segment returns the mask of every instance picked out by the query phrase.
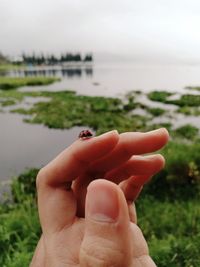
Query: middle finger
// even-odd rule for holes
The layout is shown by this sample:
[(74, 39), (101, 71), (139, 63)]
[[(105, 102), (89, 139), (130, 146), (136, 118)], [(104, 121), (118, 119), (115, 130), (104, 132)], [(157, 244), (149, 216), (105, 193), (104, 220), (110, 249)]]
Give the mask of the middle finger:
[(156, 130), (145, 133), (135, 132), (128, 132), (120, 134), (119, 142), (113, 150), (113, 151), (107, 154), (107, 155), (92, 163), (89, 168), (89, 172), (95, 174), (100, 174), (96, 177), (101, 177), (107, 172), (119, 166), (124, 163), (130, 158), (134, 155), (138, 155), (153, 152), (163, 147), (167, 143), (169, 136), (167, 130), (163, 128)]
[(165, 161), (165, 160), (162, 155), (158, 154), (154, 155), (142, 156), (132, 156), (128, 161), (116, 168), (107, 173), (104, 177), (106, 179), (114, 182), (118, 184), (122, 181), (127, 179), (131, 176), (136, 175), (150, 175), (152, 176), (158, 172), (164, 167)]

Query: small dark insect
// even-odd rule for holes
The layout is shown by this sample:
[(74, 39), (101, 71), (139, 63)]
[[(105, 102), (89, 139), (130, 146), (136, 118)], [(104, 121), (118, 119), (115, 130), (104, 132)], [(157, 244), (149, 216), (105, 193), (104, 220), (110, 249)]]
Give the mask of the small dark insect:
[(93, 136), (92, 132), (88, 130), (84, 130), (79, 133), (79, 138), (83, 139), (87, 139)]

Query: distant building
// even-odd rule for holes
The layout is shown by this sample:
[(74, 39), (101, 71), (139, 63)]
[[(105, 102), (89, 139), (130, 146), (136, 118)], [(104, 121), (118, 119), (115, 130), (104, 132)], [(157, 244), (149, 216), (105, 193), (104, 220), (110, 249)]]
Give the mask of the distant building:
[(25, 61), (24, 60), (22, 56), (14, 56), (10, 58), (10, 62), (14, 64), (21, 64)]

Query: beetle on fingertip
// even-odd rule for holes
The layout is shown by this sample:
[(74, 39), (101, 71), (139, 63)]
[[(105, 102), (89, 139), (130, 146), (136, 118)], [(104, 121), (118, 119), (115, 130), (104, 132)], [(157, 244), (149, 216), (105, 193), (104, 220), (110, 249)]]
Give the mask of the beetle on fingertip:
[(82, 130), (79, 134), (79, 138), (83, 139), (87, 139), (92, 137), (93, 135), (91, 131), (89, 130)]

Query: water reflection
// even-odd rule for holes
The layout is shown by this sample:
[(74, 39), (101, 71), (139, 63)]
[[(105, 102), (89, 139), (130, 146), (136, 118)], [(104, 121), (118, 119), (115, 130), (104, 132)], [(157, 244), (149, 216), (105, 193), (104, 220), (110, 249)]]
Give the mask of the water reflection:
[(70, 78), (82, 78), (82, 76), (87, 76), (85, 77), (92, 78), (93, 76), (93, 68), (91, 67), (87, 67), (83, 68), (79, 67), (69, 68), (57, 68), (59, 67), (51, 68), (53, 67), (41, 68), (40, 68), (33, 67), (22, 70), (13, 70), (6, 73), (4, 73), (4, 75), (18, 77), (38, 76), (54, 76)]
[(117, 65), (107, 64), (98, 64), (96, 63), (92, 65), (76, 66), (74, 65), (69, 67), (57, 66), (49, 66), (44, 69), (38, 67), (37, 69), (32, 67), (27, 68), (26, 72), (14, 71), (8, 74), (14, 76), (37, 75), (55, 76), (61, 78), (61, 82), (57, 82), (47, 86), (40, 86), (36, 88), (32, 86), (23, 89), (38, 91), (36, 90), (56, 91), (67, 90), (65, 89), (75, 90), (78, 94), (101, 96), (115, 96), (120, 97), (131, 90), (136, 90), (140, 89), (142, 92), (146, 93), (153, 90), (166, 90), (170, 92), (187, 92), (184, 88), (186, 86), (198, 86), (200, 83), (200, 66), (175, 65), (165, 66), (145, 65), (121, 64)]
[(35, 125), (22, 122), (23, 116), (16, 114), (4, 113), (0, 113), (0, 124), (3, 125), (0, 132), (0, 181), (6, 180), (10, 178), (14, 175), (17, 175), (23, 172), (26, 168), (37, 167), (39, 168), (43, 165), (47, 164), (51, 160), (59, 153), (76, 140), (78, 135), (81, 130), (85, 129), (85, 127), (74, 127), (70, 129), (66, 130), (54, 129), (50, 129), (42, 125)]

